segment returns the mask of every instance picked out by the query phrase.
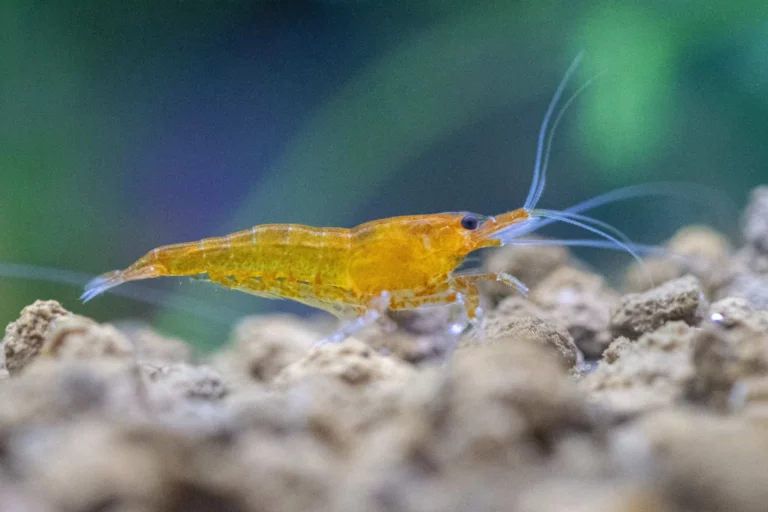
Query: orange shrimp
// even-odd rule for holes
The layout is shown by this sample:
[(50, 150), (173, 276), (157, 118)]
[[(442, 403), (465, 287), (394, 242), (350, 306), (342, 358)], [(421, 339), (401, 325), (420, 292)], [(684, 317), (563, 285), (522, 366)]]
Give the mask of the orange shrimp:
[(83, 299), (88, 300), (112, 287), (128, 281), (165, 276), (207, 275), (209, 280), (225, 287), (265, 297), (291, 299), (332, 313), (342, 318), (378, 315), (387, 309), (399, 310), (464, 301), (469, 320), (477, 316), (480, 301), (475, 281), (487, 279), (504, 281), (523, 290), (523, 285), (507, 274), (454, 273), (466, 255), (477, 249), (502, 244), (491, 236), (529, 217), (527, 211), (520, 209), (495, 217), (485, 217), (470, 213), (450, 213), (396, 217), (369, 222), (351, 229), (337, 228), (320, 228), (291, 224), (263, 225), (222, 237), (162, 247), (152, 250), (126, 269), (101, 276), (89, 284)]
[(553, 133), (564, 111), (583, 87), (567, 102), (555, 119), (549, 139), (544, 139), (554, 108), (578, 62), (578, 57), (562, 80), (551, 102), (541, 127), (533, 181), (524, 207), (493, 217), (466, 212), (405, 216), (372, 221), (353, 228), (320, 228), (291, 224), (262, 225), (222, 237), (161, 247), (152, 250), (126, 269), (103, 275), (88, 284), (82, 298), (86, 301), (111, 288), (125, 282), (156, 277), (202, 275), (217, 284), (263, 297), (289, 299), (330, 312), (347, 322), (325, 341), (337, 341), (376, 320), (387, 310), (412, 309), (430, 305), (457, 304), (468, 322), (478, 322), (481, 313), (476, 283), (481, 280), (501, 281), (525, 293), (526, 286), (508, 274), (456, 271), (468, 254), (479, 249), (516, 242), (519, 237), (554, 221), (570, 223), (600, 236), (602, 240), (577, 240), (570, 244), (624, 249), (635, 255), (621, 233), (603, 223), (579, 213), (602, 203), (633, 195), (631, 191), (618, 191), (560, 212), (534, 209), (544, 189), (547, 162)]

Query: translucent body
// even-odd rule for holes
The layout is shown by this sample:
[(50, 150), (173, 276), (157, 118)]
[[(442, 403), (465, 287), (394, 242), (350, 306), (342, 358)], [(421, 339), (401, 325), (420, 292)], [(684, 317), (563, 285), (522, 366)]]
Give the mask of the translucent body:
[[(291, 224), (262, 225), (222, 237), (160, 247), (149, 252), (125, 270), (104, 275), (90, 284), (84, 297), (89, 299), (107, 289), (127, 281), (164, 276), (203, 276), (223, 286), (266, 297), (290, 299), (331, 312), (343, 318), (363, 315), (382, 294), (388, 294), (387, 308), (395, 310), (416, 308), (424, 305), (454, 303), (459, 297), (464, 301), (469, 318), (474, 318), (478, 304), (477, 291), (474, 282), (480, 279), (498, 279), (494, 274), (463, 274), (454, 272), (470, 251), (501, 244), (493, 235), (529, 217), (527, 211), (520, 209), (495, 217), (484, 218), (466, 213), (449, 213), (398, 217), (373, 221), (353, 228), (320, 228)], [(477, 225), (470, 230), (461, 222), (468, 216), (476, 217)]]

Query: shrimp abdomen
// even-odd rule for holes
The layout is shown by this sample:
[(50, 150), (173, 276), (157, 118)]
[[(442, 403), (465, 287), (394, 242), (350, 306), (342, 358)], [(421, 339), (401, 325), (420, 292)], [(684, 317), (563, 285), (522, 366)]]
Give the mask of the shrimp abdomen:
[(217, 277), (217, 282), (221, 282), (223, 277), (231, 278), (243, 286), (258, 279), (260, 290), (282, 295), (283, 282), (295, 282), (321, 287), (325, 285), (344, 290), (349, 288), (347, 269), (348, 257), (350, 250), (349, 231), (341, 228), (319, 228), (290, 224), (271, 224), (258, 226), (222, 237), (204, 239), (197, 241), (159, 247), (149, 252), (125, 270), (112, 272), (95, 279), (87, 286), (82, 298), (87, 301), (112, 287), (128, 281), (164, 276), (182, 276), (206, 274)]

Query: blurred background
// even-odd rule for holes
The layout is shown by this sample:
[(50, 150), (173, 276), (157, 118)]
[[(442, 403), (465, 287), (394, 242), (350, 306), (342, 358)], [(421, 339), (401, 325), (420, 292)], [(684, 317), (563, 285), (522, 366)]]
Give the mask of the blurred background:
[[(587, 52), (570, 90), (599, 73), (599, 80), (578, 99), (564, 120), (555, 141), (543, 207), (562, 208), (616, 187), (660, 180), (682, 180), (713, 187), (741, 206), (751, 186), (768, 181), (768, 6), (765, 1), (528, 2), (471, 0), (366, 1), (356, 0), (44, 2), (29, 0), (0, 1), (0, 320), (6, 324), (35, 299), (57, 299), (71, 310), (106, 322), (136, 317), (207, 348), (224, 342), (231, 323), (241, 314), (274, 310), (307, 311), (282, 301), (268, 301), (185, 279), (163, 279), (132, 290), (155, 304), (109, 295), (84, 305), (77, 301), (82, 287), (31, 279), (51, 277), (76, 283), (84, 276), (12, 267), (10, 263), (41, 266), (91, 275), (126, 266), (155, 246), (220, 235), (271, 221), (347, 227), (370, 219), (405, 214), (466, 210), (492, 214), (522, 206), (530, 182), (539, 125), (560, 78), (579, 51)], [(596, 211), (595, 215), (618, 226), (639, 242), (660, 242), (685, 223), (701, 222), (735, 234), (737, 212), (677, 201), (643, 199)], [(608, 273), (629, 263), (626, 254), (584, 254)]]

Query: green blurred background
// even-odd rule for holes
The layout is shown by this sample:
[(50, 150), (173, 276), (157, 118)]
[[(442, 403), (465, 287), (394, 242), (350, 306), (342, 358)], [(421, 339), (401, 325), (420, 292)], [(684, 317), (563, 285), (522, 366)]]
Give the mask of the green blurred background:
[[(529, 186), (539, 124), (559, 79), (581, 49), (587, 53), (572, 88), (601, 72), (600, 79), (576, 103), (557, 135), (543, 207), (561, 208), (616, 187), (658, 180), (684, 180), (714, 187), (740, 205), (751, 187), (768, 179), (768, 4), (764, 1), (515, 2), (474, 0), (364, 1), (100, 1), (56, 2), (0, 0), (0, 260), (94, 274), (125, 266), (155, 246), (213, 236), (271, 221), (341, 226), (393, 215), (462, 210), (492, 214), (521, 206)], [(264, 300), (186, 280), (164, 279), (133, 290), (162, 306), (107, 295), (83, 306), (77, 300), (82, 288), (11, 276), (19, 269), (0, 268), (0, 321), (8, 322), (36, 298), (55, 298), (73, 311), (109, 321), (138, 317), (204, 347), (224, 343), (230, 324), (241, 314), (276, 309), (304, 311), (287, 303)], [(642, 242), (659, 242), (684, 223), (705, 222), (733, 233), (736, 214), (669, 201), (643, 200), (601, 210), (598, 214)], [(606, 270), (628, 263), (624, 254), (595, 255)]]

